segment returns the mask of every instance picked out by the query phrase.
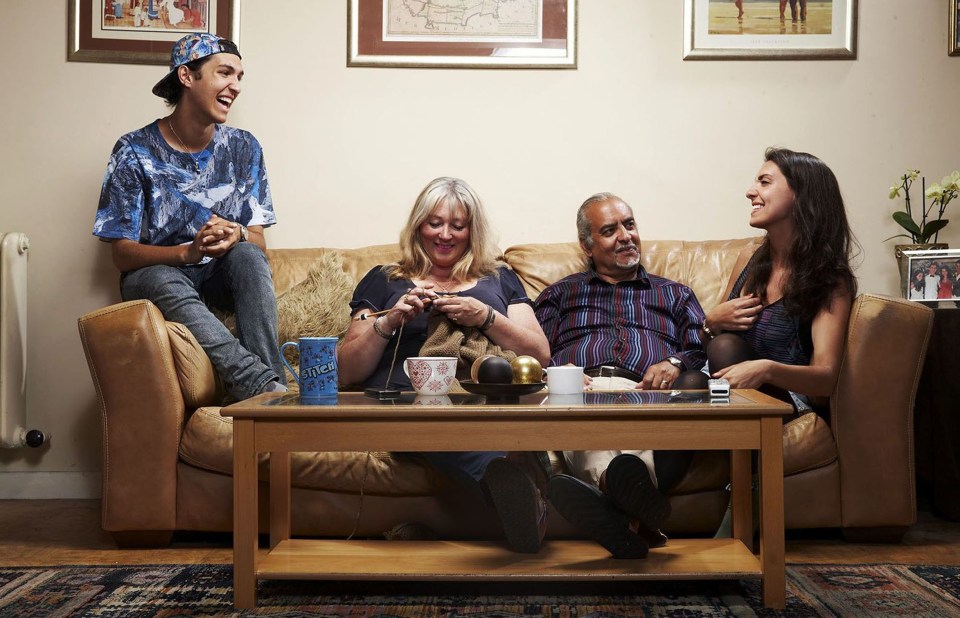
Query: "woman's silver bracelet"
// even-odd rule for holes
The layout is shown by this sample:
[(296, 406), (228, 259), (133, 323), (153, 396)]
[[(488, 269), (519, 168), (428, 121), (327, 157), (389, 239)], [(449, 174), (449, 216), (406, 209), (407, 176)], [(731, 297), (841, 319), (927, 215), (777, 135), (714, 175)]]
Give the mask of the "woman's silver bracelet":
[(478, 327), (480, 331), (486, 331), (493, 325), (495, 321), (496, 315), (495, 311), (491, 305), (487, 305), (488, 311), (485, 321)]
[(373, 330), (381, 337), (386, 340), (390, 340), (394, 334), (392, 333), (389, 334), (383, 331), (379, 325), (379, 320), (384, 316), (378, 316), (373, 322)]

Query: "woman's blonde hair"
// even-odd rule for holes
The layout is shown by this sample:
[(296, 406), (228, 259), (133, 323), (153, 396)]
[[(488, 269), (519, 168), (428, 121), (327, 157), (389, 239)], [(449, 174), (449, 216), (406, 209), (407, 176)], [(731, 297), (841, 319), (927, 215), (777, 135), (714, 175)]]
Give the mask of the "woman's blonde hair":
[(497, 268), (503, 265), (500, 252), (494, 239), (480, 198), (468, 184), (459, 178), (441, 177), (433, 180), (421, 191), (400, 234), (401, 259), (396, 263), (384, 268), (390, 278), (412, 278), (424, 279), (429, 275), (432, 264), (423, 246), (419, 231), (421, 226), (439, 205), (447, 204), (453, 209), (459, 208), (463, 211), (464, 221), (470, 230), (467, 250), (453, 268), (452, 276), (459, 281), (470, 280), (497, 273)]

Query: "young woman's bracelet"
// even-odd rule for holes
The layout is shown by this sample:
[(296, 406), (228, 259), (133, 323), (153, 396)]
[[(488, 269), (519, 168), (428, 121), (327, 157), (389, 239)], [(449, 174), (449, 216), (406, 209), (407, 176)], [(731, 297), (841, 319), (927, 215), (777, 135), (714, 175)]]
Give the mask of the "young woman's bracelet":
[(702, 329), (705, 334), (706, 334), (708, 338), (712, 340), (716, 335), (708, 326), (705, 321), (702, 325)]

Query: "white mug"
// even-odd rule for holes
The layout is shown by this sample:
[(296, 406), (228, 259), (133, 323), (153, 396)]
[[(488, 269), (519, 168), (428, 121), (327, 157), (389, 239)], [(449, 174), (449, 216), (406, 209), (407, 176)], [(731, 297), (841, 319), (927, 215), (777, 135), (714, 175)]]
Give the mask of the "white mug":
[(550, 395), (570, 395), (582, 393), (584, 386), (583, 382), (584, 378), (583, 368), (569, 365), (549, 367), (546, 370), (547, 376), (547, 389)]
[(405, 360), (403, 367), (404, 371), (409, 378), (414, 389), (419, 395), (446, 395), (456, 377), (457, 357), (412, 357)]
[(580, 405), (584, 403), (584, 392), (573, 394), (557, 394), (555, 393), (549, 394), (546, 402), (547, 404), (564, 405)]

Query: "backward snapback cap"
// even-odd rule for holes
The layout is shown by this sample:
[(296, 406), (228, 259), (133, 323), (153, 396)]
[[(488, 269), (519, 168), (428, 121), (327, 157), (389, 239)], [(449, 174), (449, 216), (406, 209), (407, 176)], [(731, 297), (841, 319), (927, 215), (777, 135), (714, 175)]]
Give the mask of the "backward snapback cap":
[(193, 61), (219, 53), (230, 53), (242, 58), (235, 43), (227, 39), (208, 33), (191, 33), (178, 40), (174, 45), (171, 52), (170, 67), (169, 73), (160, 80), (152, 89), (152, 93), (157, 96), (164, 97), (163, 93), (169, 83), (177, 78), (176, 74), (179, 67)]

